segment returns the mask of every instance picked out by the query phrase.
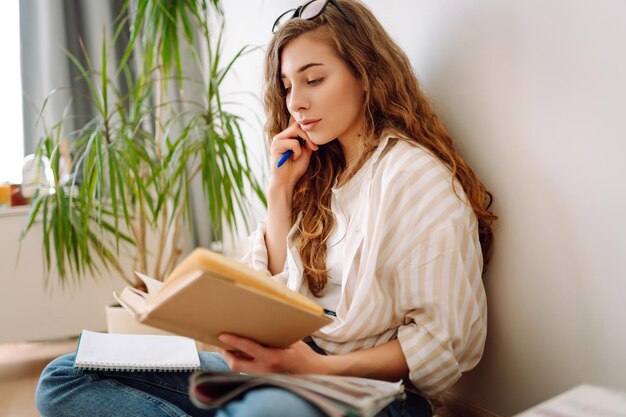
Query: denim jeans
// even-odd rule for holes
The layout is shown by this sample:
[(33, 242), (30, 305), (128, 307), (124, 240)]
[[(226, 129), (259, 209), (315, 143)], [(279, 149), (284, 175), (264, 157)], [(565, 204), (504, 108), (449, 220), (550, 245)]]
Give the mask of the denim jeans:
[[(60, 357), (51, 362), (42, 372), (36, 392), (36, 405), (43, 417), (62, 416), (92, 417), (103, 416), (111, 417), (152, 416), (206, 416), (225, 417), (229, 416), (246, 417), (266, 416), (277, 417), (322, 417), (326, 415), (308, 402), (286, 390), (270, 387), (261, 387), (250, 391), (242, 397), (228, 403), (219, 409), (203, 410), (193, 406), (188, 396), (190, 372), (130, 372), (84, 371), (73, 368), (75, 355), (71, 353)], [(408, 394), (407, 399), (395, 401), (378, 415), (382, 416), (399, 417), (404, 416), (427, 417), (431, 415), (426, 401), (417, 395)], [(199, 352), (202, 370), (228, 371), (229, 367), (220, 354), (212, 352)], [(318, 346), (311, 347), (319, 352)]]

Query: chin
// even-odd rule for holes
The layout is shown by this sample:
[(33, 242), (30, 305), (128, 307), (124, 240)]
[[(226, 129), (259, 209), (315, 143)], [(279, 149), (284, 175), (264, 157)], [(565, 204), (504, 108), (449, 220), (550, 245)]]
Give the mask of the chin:
[(313, 135), (309, 134), (309, 138), (317, 145), (321, 146), (327, 144), (331, 142), (336, 138), (334, 137), (330, 137), (326, 135), (315, 134)]

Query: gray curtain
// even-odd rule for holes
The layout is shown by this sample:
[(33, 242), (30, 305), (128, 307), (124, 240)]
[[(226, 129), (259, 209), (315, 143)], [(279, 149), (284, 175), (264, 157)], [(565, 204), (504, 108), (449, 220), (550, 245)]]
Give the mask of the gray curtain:
[[(85, 62), (81, 48), (81, 41), (90, 55), (94, 66), (99, 67), (98, 51), (100, 52), (103, 30), (110, 40), (113, 31), (113, 20), (121, 8), (124, 0), (20, 0), (21, 74), (22, 74), (25, 154), (33, 153), (35, 146), (44, 133), (44, 121), (48, 126), (61, 118), (68, 107), (68, 113), (77, 116), (66, 123), (67, 132), (83, 124), (93, 116), (91, 106), (80, 92), (87, 88), (77, 69), (68, 58), (67, 51)], [(38, 116), (45, 102), (44, 118), (37, 123)], [(57, 91), (50, 95), (53, 90)]]
[[(61, 119), (65, 111), (75, 117), (66, 121), (64, 128), (66, 138), (74, 130), (83, 125), (95, 115), (90, 104), (80, 92), (88, 89), (78, 70), (68, 57), (66, 50), (85, 63), (81, 43), (86, 47), (94, 68), (100, 68), (100, 54), (104, 32), (109, 45), (116, 24), (114, 20), (124, 5), (124, 0), (20, 0), (21, 69), (24, 98), (24, 146), (26, 155), (33, 153), (36, 145), (44, 133), (44, 121), (49, 129), (52, 123)], [(200, 184), (196, 182), (191, 188), (192, 210), (192, 235), (189, 240), (188, 249), (198, 246), (208, 247), (211, 243), (211, 230), (208, 206)], [(121, 60), (125, 43), (123, 38), (113, 56), (109, 56), (109, 68), (113, 68), (116, 60)], [(197, 69), (189, 56), (183, 56), (183, 65), (189, 70)], [(200, 97), (193, 97), (194, 89), (189, 87), (186, 98), (199, 101)], [(43, 119), (36, 123), (44, 102), (46, 102)], [(197, 71), (192, 75), (200, 77), (201, 73)], [(128, 37), (128, 31), (124, 31), (122, 35)], [(117, 87), (124, 91), (123, 85)]]

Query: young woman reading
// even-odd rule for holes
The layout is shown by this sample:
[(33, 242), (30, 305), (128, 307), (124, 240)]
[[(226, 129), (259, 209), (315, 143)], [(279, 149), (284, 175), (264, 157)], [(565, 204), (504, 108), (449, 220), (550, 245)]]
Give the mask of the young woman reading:
[[(450, 137), (424, 97), (407, 58), (368, 9), (356, 0), (313, 0), (280, 16), (274, 25), (274, 34), (265, 57), (265, 103), (272, 168), (268, 190), (268, 218), (251, 237), (251, 249), (243, 261), (320, 303), (334, 321), (309, 337), (284, 349), (269, 348), (235, 335), (223, 334), (221, 340), (246, 354), (200, 352), (203, 369), (260, 372), (334, 374), (407, 381), (408, 398), (396, 401), (383, 410), (386, 415), (431, 416), (442, 394), (481, 359), (486, 333), (486, 300), (481, 278), (492, 238), (491, 225), (496, 217), (488, 210), (490, 195), (456, 149)], [(80, 371), (73, 369), (73, 353), (54, 360), (43, 372), (37, 392), (37, 404), (43, 416), (81, 415), (222, 416), (324, 416), (320, 410), (291, 392), (275, 388), (258, 388), (216, 410), (198, 410), (188, 399), (188, 375), (175, 373), (139, 373)], [(288, 150), (293, 154), (278, 168), (278, 162)]]

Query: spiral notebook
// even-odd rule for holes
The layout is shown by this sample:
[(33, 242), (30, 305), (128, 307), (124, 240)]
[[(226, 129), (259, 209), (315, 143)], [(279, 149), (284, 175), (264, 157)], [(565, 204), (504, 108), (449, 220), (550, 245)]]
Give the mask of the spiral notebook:
[(130, 371), (174, 371), (192, 371), (200, 369), (200, 363), (194, 339), (180, 336), (158, 335), (118, 334), (101, 333), (83, 330), (78, 341), (74, 367), (78, 369), (91, 370)]

